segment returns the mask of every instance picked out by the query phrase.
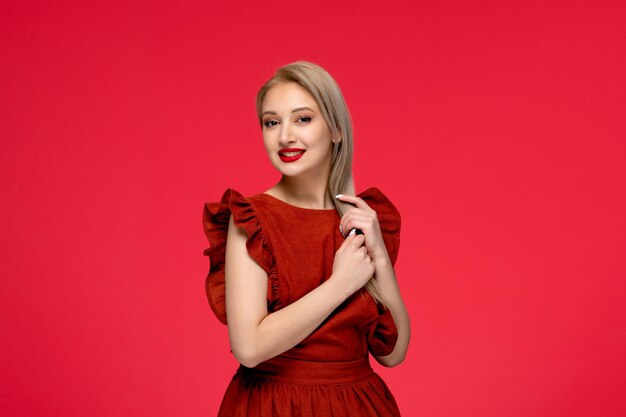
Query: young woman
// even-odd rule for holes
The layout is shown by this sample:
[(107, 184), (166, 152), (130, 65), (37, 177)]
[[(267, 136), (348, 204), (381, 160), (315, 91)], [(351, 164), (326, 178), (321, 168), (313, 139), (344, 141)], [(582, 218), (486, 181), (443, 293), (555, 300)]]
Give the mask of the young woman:
[(202, 222), (210, 245), (204, 254), (209, 256), (211, 265), (205, 284), (209, 303), (217, 318), (227, 326), (232, 352), (240, 364), (225, 393), (218, 417), (400, 416), (397, 404), (387, 385), (370, 367), (369, 351), (382, 366), (394, 367), (404, 360), (410, 337), (409, 320), (393, 270), (399, 251), (400, 213), (377, 187), (371, 187), (355, 195), (351, 167), (353, 144), (351, 120), (341, 92), (333, 78), (321, 66), (298, 60), (281, 68), (261, 88), (257, 97), (257, 113), (266, 151), (272, 163), (282, 175), (279, 182), (264, 192), (246, 197), (229, 187), (219, 201), (205, 203)]

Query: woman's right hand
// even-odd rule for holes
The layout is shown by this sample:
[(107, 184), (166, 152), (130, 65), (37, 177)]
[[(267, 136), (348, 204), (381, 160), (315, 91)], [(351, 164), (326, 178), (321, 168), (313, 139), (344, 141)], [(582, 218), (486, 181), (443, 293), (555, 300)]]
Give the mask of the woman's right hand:
[(374, 263), (368, 253), (364, 244), (365, 238), (363, 234), (352, 234), (347, 237), (337, 251), (335, 255), (333, 266), (332, 279), (339, 283), (341, 287), (346, 289), (350, 295), (362, 288), (372, 277), (375, 271)]

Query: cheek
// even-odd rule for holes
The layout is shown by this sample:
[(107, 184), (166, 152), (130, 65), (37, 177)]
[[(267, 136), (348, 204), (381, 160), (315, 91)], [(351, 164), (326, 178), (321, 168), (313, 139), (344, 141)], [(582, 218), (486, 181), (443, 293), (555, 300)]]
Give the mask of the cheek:
[(310, 132), (311, 134), (307, 136), (308, 142), (317, 147), (324, 147), (327, 143), (331, 142), (330, 139), (330, 135), (328, 131), (322, 127), (318, 127), (320, 128), (313, 130), (315, 131)]
[(263, 137), (263, 145), (266, 150), (266, 151), (270, 152), (271, 146), (271, 142), (267, 136), (267, 135), (264, 134)]

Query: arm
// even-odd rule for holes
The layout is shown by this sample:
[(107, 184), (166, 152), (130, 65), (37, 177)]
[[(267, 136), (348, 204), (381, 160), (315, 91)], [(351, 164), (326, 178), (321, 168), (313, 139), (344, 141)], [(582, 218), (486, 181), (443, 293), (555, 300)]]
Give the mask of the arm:
[(396, 366), (404, 361), (410, 339), (410, 323), (408, 314), (401, 296), (394, 269), (389, 258), (388, 253), (384, 255), (374, 256), (375, 272), (376, 279), (374, 281), (380, 293), (390, 310), (398, 331), (398, 338), (394, 350), (389, 355), (383, 356), (373, 356), (381, 365), (388, 367)]
[[(361, 197), (343, 195), (339, 197), (342, 201), (354, 204), (355, 208), (350, 208), (343, 216), (341, 222), (343, 230), (349, 230), (353, 228), (361, 229), (365, 234), (366, 244), (370, 248), (375, 270), (373, 282), (390, 310), (394, 323), (398, 332), (398, 337), (394, 349), (389, 355), (381, 356), (372, 355), (381, 365), (389, 367), (396, 366), (404, 361), (410, 339), (410, 323), (408, 314), (401, 296), (392, 262), (386, 247), (378, 219), (378, 215)], [(397, 232), (399, 231), (400, 221), (399, 213), (394, 209), (395, 222), (397, 223)]]
[(226, 281), (225, 285), (226, 297), (226, 308), (228, 320), (228, 330), (232, 351), (237, 360), (246, 367), (254, 367), (264, 361), (289, 350), (308, 336), (351, 294), (335, 280), (330, 279), (295, 302), (268, 315), (266, 298), (268, 275), (249, 255), (246, 246), (247, 237), (246, 232), (236, 226), (231, 215), (228, 230), (225, 259)]

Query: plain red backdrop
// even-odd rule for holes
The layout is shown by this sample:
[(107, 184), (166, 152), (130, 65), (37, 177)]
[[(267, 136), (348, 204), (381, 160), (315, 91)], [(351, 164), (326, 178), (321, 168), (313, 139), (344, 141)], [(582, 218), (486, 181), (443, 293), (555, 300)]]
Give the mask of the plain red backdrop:
[(397, 275), (412, 321), (412, 341), (406, 360), (399, 368), (375, 367), (393, 391), (404, 416), (622, 416), (626, 414), (626, 270), (626, 128), (626, 3), (622, 1), (514, 2), (493, 1), (319, 2), (52, 2), (4, 1), (0, 7), (0, 148), (2, 243), (0, 414), (8, 416), (213, 416), (237, 365), (230, 353), (226, 329), (212, 314), (204, 294), (204, 281), (209, 265), (201, 251), (208, 246), (201, 227), (201, 207), (231, 186), (246, 195), (268, 189), (279, 177), (265, 153), (254, 107), (257, 89), (280, 66), (301, 58), (323, 65), (341, 85), (355, 126), (355, 175), (357, 190), (377, 185), (401, 210), (403, 223)]

